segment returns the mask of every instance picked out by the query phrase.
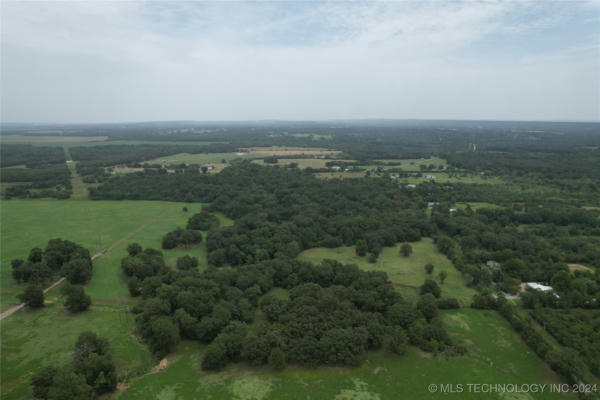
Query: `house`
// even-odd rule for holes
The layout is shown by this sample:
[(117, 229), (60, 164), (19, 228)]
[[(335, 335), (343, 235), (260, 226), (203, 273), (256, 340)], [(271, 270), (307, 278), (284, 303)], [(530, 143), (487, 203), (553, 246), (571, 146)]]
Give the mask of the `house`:
[(416, 188), (416, 185), (414, 184), (407, 184), (406, 187), (409, 188)]
[(437, 202), (428, 202), (428, 208), (432, 208), (434, 206), (440, 204)]
[(451, 212), (456, 212), (457, 210), (458, 209), (451, 208), (450, 207), (449, 212), (453, 213)]
[(500, 265), (498, 262), (492, 260), (488, 260), (486, 263), (486, 266), (491, 269), (497, 269), (501, 266)]
[(435, 176), (433, 175), (426, 175), (425, 178), (428, 179), (435, 179)]
[(535, 290), (544, 291), (544, 292), (553, 290), (554, 289), (550, 286), (543, 285), (536, 282), (528, 282), (527, 281), (526, 286)]
[(332, 166), (331, 169), (335, 171), (340, 171), (341, 169), (341, 167), (339, 166)]
[(209, 170), (209, 171), (214, 169), (214, 166), (209, 166), (208, 165), (207, 170)]

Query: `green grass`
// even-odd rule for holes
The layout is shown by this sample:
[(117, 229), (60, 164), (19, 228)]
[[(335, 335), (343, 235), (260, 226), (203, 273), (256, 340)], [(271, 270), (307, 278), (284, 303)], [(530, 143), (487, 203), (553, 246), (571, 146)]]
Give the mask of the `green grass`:
[(403, 398), (420, 399), (561, 399), (573, 397), (552, 393), (533, 393), (528, 396), (516, 396), (504, 397), (498, 394), (464, 393), (443, 394), (430, 393), (428, 389), (429, 384), (508, 383), (559, 383), (558, 379), (546, 366), (521, 340), (505, 321), (494, 312), (465, 309), (455, 311), (443, 312), (442, 316), (455, 343), (464, 343), (468, 349), (468, 355), (459, 357), (435, 356), (423, 353), (412, 346), (405, 356), (390, 356), (381, 351), (370, 353), (366, 362), (355, 368), (306, 368), (291, 366), (280, 372), (271, 371), (268, 367), (257, 368), (242, 364), (232, 364), (219, 373), (205, 373), (200, 366), (205, 347), (193, 342), (182, 342), (172, 359), (173, 363), (164, 371), (142, 377), (117, 396), (118, 399), (159, 399), (182, 398), (259, 400), (266, 399), (395, 399)]
[[(443, 168), (447, 166), (446, 160), (441, 158), (435, 157), (425, 159), (424, 158), (418, 159), (413, 159), (391, 160), (375, 160), (386, 163), (395, 163), (399, 162), (402, 164), (400, 166), (394, 165), (387, 166), (383, 166), (384, 169), (389, 168), (400, 168), (404, 171), (412, 171), (416, 172), (420, 171), (420, 166), (424, 165), (428, 166), (432, 164), (439, 168)], [(373, 166), (372, 169), (374, 169), (379, 166)]]
[(146, 163), (153, 164), (164, 164), (171, 165), (184, 163), (187, 164), (198, 164), (221, 163), (223, 159), (227, 162), (234, 159), (252, 159), (260, 156), (252, 155), (243, 152), (241, 156), (236, 153), (223, 153), (195, 154), (181, 153), (172, 155), (160, 157), (155, 159), (146, 161)]
[[(299, 255), (300, 259), (318, 263), (322, 260), (327, 258), (336, 260), (346, 264), (356, 264), (363, 270), (383, 271), (387, 273), (390, 280), (396, 284), (404, 294), (411, 296), (416, 293), (426, 278), (437, 278), (439, 271), (444, 271), (448, 274), (445, 283), (441, 285), (443, 297), (456, 297), (464, 305), (469, 304), (472, 297), (475, 293), (473, 289), (466, 287), (461, 275), (444, 255), (438, 252), (431, 239), (425, 238), (418, 242), (412, 243), (413, 253), (408, 257), (399, 256), (400, 243), (392, 247), (387, 247), (383, 249), (376, 263), (369, 263), (366, 257), (360, 257), (356, 255), (354, 247), (341, 247), (332, 249), (326, 248), (318, 248), (306, 250)], [(424, 265), (431, 262), (435, 267), (433, 275), (427, 275), (424, 270)]]
[(35, 311), (20, 311), (0, 322), (2, 329), (2, 345), (1, 365), (2, 379), (1, 396), (3, 400), (31, 398), (29, 382), (32, 376), (48, 365), (61, 365), (70, 362), (74, 345), (81, 331), (91, 330), (110, 341), (112, 354), (117, 366), (118, 376), (122, 379), (139, 375), (145, 373), (155, 362), (150, 352), (132, 336), (135, 315), (117, 312), (91, 310), (75, 315), (69, 314), (62, 305), (63, 300), (58, 295), (58, 291), (54, 290), (46, 296), (54, 303)]
[[(2, 341), (2, 360), (0, 372), (2, 377), (2, 399), (19, 399), (29, 396), (29, 379), (47, 364), (67, 362), (78, 334), (85, 330), (91, 330), (110, 340), (120, 377), (125, 378), (147, 372), (155, 362), (149, 352), (132, 335), (134, 315), (120, 312), (133, 306), (137, 301), (129, 296), (125, 277), (121, 270), (120, 261), (126, 254), (126, 245), (136, 241), (144, 247), (160, 249), (162, 236), (177, 227), (185, 227), (188, 217), (201, 210), (202, 204), (138, 201), (76, 201), (12, 200), (2, 202), (1, 246), (2, 310), (20, 302), (14, 296), (23, 291), (11, 277), (10, 259), (25, 258), (32, 247), (44, 247), (49, 239), (59, 237), (81, 244), (93, 253), (110, 247), (121, 239), (126, 238), (106, 254), (93, 262), (94, 270), (93, 278), (85, 290), (92, 298), (92, 307), (90, 311), (75, 315), (68, 314), (63, 306), (59, 286), (45, 296), (53, 304), (36, 311), (22, 310), (1, 321)], [(205, 248), (203, 244), (193, 249), (164, 251), (166, 261), (174, 266), (176, 257), (186, 254), (199, 255), (201, 267), (206, 267)], [(230, 225), (234, 222), (218, 214), (222, 226)], [(183, 205), (189, 208), (188, 212), (182, 212)]]
[(467, 203), (455, 203), (453, 207), (457, 209), (466, 209), (468, 204), (470, 206), (472, 210), (476, 210), (482, 208), (501, 208), (501, 206), (492, 203), (482, 202), (471, 202)]
[[(73, 241), (86, 247), (93, 254), (108, 248), (118, 241), (132, 234), (129, 238), (105, 255), (94, 261), (94, 274), (87, 290), (94, 300), (104, 299), (113, 301), (128, 295), (125, 279), (120, 270), (120, 259), (126, 255), (126, 245), (138, 241), (142, 246), (160, 249), (162, 236), (178, 227), (185, 227), (188, 217), (201, 210), (201, 204), (197, 203), (192, 204), (144, 201), (65, 201), (43, 200), (11, 200), (2, 202), (1, 214), (2, 220), (0, 244), (2, 248), (0, 268), (2, 311), (19, 301), (14, 297), (23, 290), (12, 280), (10, 260), (17, 258), (26, 258), (31, 248), (36, 247), (44, 248), (50, 239), (59, 237)], [(173, 263), (175, 258), (184, 254), (203, 255), (203, 246), (188, 251), (172, 250), (164, 252), (166, 260)], [(221, 216), (222, 225), (233, 223)], [(183, 206), (188, 206), (188, 213), (182, 211)], [(201, 263), (207, 264), (203, 256)]]
[[(412, 176), (407, 178), (401, 178), (396, 181), (402, 184), (418, 184), (420, 183), (434, 181), (438, 183), (452, 183), (481, 184), (483, 183), (488, 184), (504, 184), (506, 183), (502, 178), (463, 172), (450, 174), (445, 172), (423, 172), (421, 177)], [(426, 178), (433, 175), (434, 179)]]

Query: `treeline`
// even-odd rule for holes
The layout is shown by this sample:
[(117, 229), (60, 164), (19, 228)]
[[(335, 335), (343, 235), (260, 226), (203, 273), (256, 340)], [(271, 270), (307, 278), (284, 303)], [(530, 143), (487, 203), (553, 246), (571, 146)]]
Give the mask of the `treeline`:
[(448, 163), (455, 167), (472, 171), (485, 171), (495, 175), (523, 176), (535, 174), (551, 178), (559, 178), (557, 177), (576, 179), (588, 177), (596, 179), (600, 178), (600, 157), (596, 150), (564, 149), (557, 149), (553, 152), (492, 151), (474, 152), (458, 152), (445, 155)]
[(51, 164), (58, 164), (66, 162), (65, 154), (63, 148), (58, 146), (47, 146), (49, 147), (33, 146), (30, 144), (9, 144), (3, 143), (0, 147), (0, 167), (4, 167), (20, 165), (24, 165), (28, 168), (37, 168)]
[[(211, 268), (201, 273), (195, 270), (177, 271), (166, 268), (159, 252), (151, 249), (140, 250), (123, 259), (123, 270), (136, 283), (130, 293), (143, 296), (144, 301), (136, 310), (139, 314), (136, 320), (137, 329), (157, 358), (169, 353), (181, 338), (209, 343), (202, 365), (207, 370), (219, 369), (231, 362), (244, 361), (258, 365), (270, 363), (274, 368), (282, 368), (286, 362), (305, 365), (357, 365), (364, 361), (367, 350), (384, 348), (393, 353), (402, 354), (409, 343), (431, 352), (447, 351), (451, 354), (463, 353), (464, 349), (453, 345), (439, 318), (436, 298), (430, 293), (423, 294), (416, 304), (404, 300), (383, 272), (363, 272), (355, 265), (344, 265), (328, 259), (318, 266), (291, 259), (278, 259), (232, 269)], [(248, 330), (248, 324), (254, 321), (258, 309), (267, 317), (254, 333)], [(289, 298), (270, 293), (275, 288), (289, 292)]]
[(529, 313), (530, 316), (544, 326), (547, 331), (562, 345), (577, 350), (584, 360), (592, 373), (600, 378), (600, 311), (575, 309), (567, 310), (557, 310), (545, 308), (537, 308)]
[(155, 145), (151, 144), (90, 146), (74, 147), (70, 149), (70, 153), (74, 160), (80, 161), (77, 165), (77, 170), (86, 183), (101, 182), (111, 176), (105, 171), (105, 167), (117, 165), (126, 165), (140, 167), (139, 163), (143, 161), (148, 161), (158, 157), (166, 156), (181, 153), (199, 154), (200, 153), (213, 153), (232, 152), (237, 150), (237, 147), (224, 143), (212, 143), (204, 145)]
[(52, 197), (60, 199), (65, 199), (70, 197), (71, 191), (70, 171), (65, 164), (51, 164), (47, 165), (39, 165), (34, 168), (4, 168), (0, 169), (0, 178), (1, 182), (20, 183), (6, 188), (5, 195), (5, 199), (16, 198), (39, 198)]
[(115, 390), (117, 385), (117, 377), (115, 364), (109, 352), (109, 344), (108, 340), (86, 330), (80, 334), (74, 348), (71, 363), (62, 366), (50, 365), (33, 377), (31, 382), (34, 398), (54, 400), (65, 399), (81, 400), (92, 399), (98, 396)]
[(570, 383), (573, 384), (584, 382), (586, 377), (586, 365), (579, 353), (574, 348), (568, 347), (561, 349), (555, 349), (536, 329), (531, 318), (525, 318), (521, 317), (516, 309), (502, 295), (495, 298), (488, 293), (474, 295), (472, 307), (480, 309), (495, 309), (506, 319), (525, 342), (539, 357), (546, 361), (551, 368)]

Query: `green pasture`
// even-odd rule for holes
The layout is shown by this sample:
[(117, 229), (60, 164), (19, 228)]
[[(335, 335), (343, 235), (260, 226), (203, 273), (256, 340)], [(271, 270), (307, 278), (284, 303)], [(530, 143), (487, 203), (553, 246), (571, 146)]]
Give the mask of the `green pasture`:
[(251, 159), (261, 157), (248, 153), (240, 153), (241, 155), (237, 153), (219, 153), (197, 154), (181, 153), (167, 156), (159, 157), (155, 159), (146, 161), (145, 163), (152, 164), (165, 164), (169, 165), (185, 163), (186, 164), (198, 164), (221, 163), (223, 159), (227, 162), (236, 159)]
[[(459, 271), (457, 271), (447, 257), (438, 252), (433, 241), (427, 237), (418, 242), (410, 243), (414, 252), (408, 257), (400, 256), (399, 251), (401, 242), (392, 247), (384, 248), (375, 263), (370, 263), (366, 257), (356, 256), (355, 247), (321, 248), (316, 248), (303, 251), (298, 258), (316, 263), (324, 259), (333, 259), (346, 264), (357, 264), (361, 269), (369, 271), (383, 271), (387, 273), (390, 280), (404, 293), (411, 296), (418, 292), (419, 288), (427, 278), (432, 278), (439, 282), (438, 275), (439, 271), (446, 271), (447, 277), (441, 286), (443, 297), (455, 297), (464, 305), (469, 304), (472, 297), (476, 292), (466, 286)], [(432, 275), (427, 275), (423, 266), (428, 263), (432, 263), (435, 267)]]
[[(2, 250), (0, 267), (1, 287), (2, 291), (1, 300), (2, 310), (20, 302), (14, 297), (24, 290), (12, 280), (10, 260), (17, 258), (26, 258), (31, 248), (36, 247), (44, 248), (50, 239), (59, 237), (73, 241), (89, 249), (92, 254), (108, 249), (120, 240), (125, 239), (106, 254), (94, 261), (94, 274), (87, 290), (94, 300), (112, 300), (128, 296), (125, 279), (120, 270), (120, 259), (126, 255), (126, 247), (128, 243), (139, 242), (142, 246), (160, 249), (162, 237), (169, 231), (179, 227), (185, 227), (188, 217), (201, 210), (201, 204), (143, 201), (65, 201), (43, 200), (11, 200), (2, 202), (1, 213), (2, 222), (0, 240)], [(191, 249), (163, 251), (168, 264), (174, 265), (177, 257), (186, 254), (200, 256), (201, 267), (206, 265), (204, 244)], [(221, 216), (222, 224), (231, 224), (231, 221)], [(182, 212), (182, 206), (188, 206), (189, 212)]]
[(91, 310), (75, 315), (68, 313), (62, 305), (63, 300), (59, 294), (59, 290), (55, 289), (46, 295), (47, 301), (52, 302), (42, 309), (33, 311), (22, 310), (1, 321), (2, 332), (1, 355), (1, 371), (2, 379), (1, 394), (2, 400), (32, 398), (29, 384), (31, 377), (50, 364), (65, 364), (71, 361), (73, 348), (79, 334), (88, 329), (110, 340), (111, 352), (116, 363), (119, 379), (129, 379), (147, 372), (155, 363), (152, 354), (132, 336), (135, 315), (92, 305)]
[(182, 342), (175, 354), (169, 357), (170, 364), (165, 370), (139, 378), (123, 391), (117, 394), (117, 399), (186, 399), (190, 398), (209, 399), (261, 400), (268, 399), (355, 399), (380, 400), (406, 398), (417, 399), (507, 399), (524, 400), (573, 398), (555, 393), (536, 393), (513, 395), (470, 393), (431, 393), (428, 388), (431, 384), (448, 384), (503, 383), (507, 384), (558, 383), (558, 379), (536, 355), (525, 345), (505, 321), (495, 312), (464, 309), (441, 313), (454, 342), (464, 344), (468, 350), (467, 356), (450, 357), (425, 353), (411, 346), (405, 356), (389, 355), (382, 351), (372, 352), (361, 366), (354, 368), (329, 367), (317, 368), (308, 368), (289, 366), (283, 371), (273, 371), (267, 367), (254, 367), (244, 364), (232, 364), (219, 373), (205, 373), (200, 367), (205, 347), (195, 342)]

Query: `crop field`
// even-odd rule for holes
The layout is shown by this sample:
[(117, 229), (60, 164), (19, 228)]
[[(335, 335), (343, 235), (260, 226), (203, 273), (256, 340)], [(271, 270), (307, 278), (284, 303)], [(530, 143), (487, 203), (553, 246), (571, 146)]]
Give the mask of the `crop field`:
[[(399, 251), (401, 244), (397, 244), (393, 247), (384, 247), (376, 263), (369, 263), (366, 256), (360, 257), (356, 255), (354, 247), (322, 248), (309, 249), (300, 254), (298, 258), (316, 263), (324, 259), (333, 259), (346, 264), (356, 264), (363, 270), (385, 271), (390, 279), (406, 296), (412, 296), (417, 293), (419, 288), (427, 278), (433, 278), (437, 280), (438, 273), (444, 270), (447, 274), (447, 278), (441, 286), (443, 297), (455, 297), (464, 305), (468, 305), (475, 291), (466, 286), (460, 274), (446, 257), (437, 251), (431, 239), (425, 238), (418, 242), (411, 244), (413, 252), (409, 257), (400, 256)], [(432, 275), (427, 275), (423, 266), (428, 263), (434, 264), (435, 268)]]
[[(366, 362), (355, 368), (305, 368), (291, 365), (281, 372), (272, 371), (267, 367), (256, 368), (242, 363), (229, 366), (219, 373), (207, 373), (201, 370), (200, 365), (205, 347), (194, 342), (182, 342), (174, 355), (169, 356), (169, 365), (162, 371), (139, 378), (117, 395), (117, 399), (160, 399), (193, 398), (251, 400), (276, 399), (396, 399), (400, 398), (423, 399), (435, 399), (440, 395), (427, 390), (430, 384), (450, 384), (489, 383), (512, 384), (539, 383), (543, 384), (560, 383), (558, 379), (545, 365), (521, 340), (505, 321), (495, 312), (464, 309), (441, 313), (454, 342), (464, 344), (468, 351), (467, 355), (458, 357), (437, 356), (424, 353), (411, 346), (405, 356), (392, 356), (381, 351), (370, 353)], [(532, 393), (506, 397), (496, 394), (468, 393), (466, 389), (464, 393), (445, 393), (444, 399), (512, 399), (519, 400), (575, 398), (555, 393)]]

